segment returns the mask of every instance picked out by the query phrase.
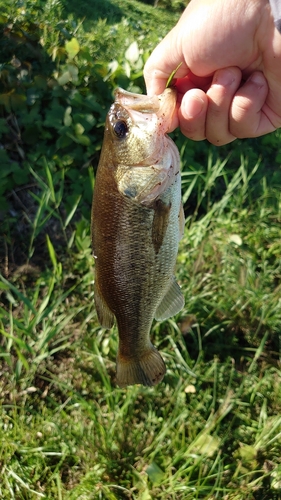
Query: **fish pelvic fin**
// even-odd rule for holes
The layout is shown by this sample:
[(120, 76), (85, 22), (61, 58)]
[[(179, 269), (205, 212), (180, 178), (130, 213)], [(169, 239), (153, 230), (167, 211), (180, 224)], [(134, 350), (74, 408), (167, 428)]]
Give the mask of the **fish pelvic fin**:
[(182, 201), (180, 205), (179, 218), (179, 241), (180, 241), (184, 234), (185, 226), (185, 216)]
[(97, 282), (95, 282), (94, 287), (94, 299), (98, 318), (99, 322), (103, 328), (109, 329), (113, 327), (114, 321), (114, 315), (108, 307), (99, 289)]
[(121, 387), (125, 387), (129, 385), (140, 384), (147, 386), (153, 386), (161, 382), (166, 372), (165, 364), (158, 350), (151, 344), (145, 352), (138, 358), (134, 357), (130, 358), (124, 357), (118, 352), (117, 359), (117, 384)]
[(155, 319), (158, 321), (163, 321), (167, 319), (172, 316), (176, 315), (184, 306), (184, 298), (180, 288), (174, 276), (171, 281), (170, 285), (158, 307), (155, 314)]

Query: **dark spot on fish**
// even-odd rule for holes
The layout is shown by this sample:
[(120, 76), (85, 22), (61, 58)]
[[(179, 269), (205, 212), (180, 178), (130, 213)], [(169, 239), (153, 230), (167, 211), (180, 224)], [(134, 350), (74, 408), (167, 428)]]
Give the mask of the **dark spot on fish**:
[(118, 121), (113, 124), (113, 130), (116, 136), (121, 139), (125, 137), (128, 131), (128, 127), (125, 121), (121, 120)]
[(131, 187), (124, 190), (124, 195), (130, 198), (135, 198), (137, 194), (137, 191), (135, 187)]
[(160, 377), (162, 377), (164, 372), (160, 371), (162, 372), (159, 371), (156, 375), (156, 376), (151, 379), (153, 384), (154, 384), (158, 381)]

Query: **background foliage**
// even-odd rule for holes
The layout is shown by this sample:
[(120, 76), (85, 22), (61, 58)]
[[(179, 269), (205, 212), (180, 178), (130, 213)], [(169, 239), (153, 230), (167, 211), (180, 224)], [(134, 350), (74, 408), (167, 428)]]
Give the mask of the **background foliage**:
[(1, 373), (0, 382), (0, 429), (2, 446), (0, 450), (0, 497), (18, 499), (42, 498), (95, 499), (191, 499), (200, 498), (277, 500), (281, 495), (280, 342), (281, 314), (280, 289), (281, 253), (280, 249), (281, 169), (280, 131), (258, 139), (239, 141), (218, 149), (205, 142), (188, 142), (177, 130), (173, 135), (181, 153), (183, 197), (186, 217), (186, 230), (180, 249), (177, 275), (185, 295), (186, 305), (178, 317), (153, 325), (152, 338), (163, 353), (168, 369), (165, 382), (156, 388), (132, 387), (122, 391), (115, 384), (116, 329), (105, 333), (98, 324), (93, 304), (93, 262), (90, 245), (90, 208), (96, 168), (102, 141), (104, 120), (116, 86), (139, 92), (145, 91), (142, 73), (143, 65), (151, 50), (175, 23), (184, 5), (179, 0), (137, 1), (98, 0), (80, 4), (71, 0), (37, 0), (15, 1), (1, 0), (0, 31), (0, 220), (1, 227), (0, 340)]

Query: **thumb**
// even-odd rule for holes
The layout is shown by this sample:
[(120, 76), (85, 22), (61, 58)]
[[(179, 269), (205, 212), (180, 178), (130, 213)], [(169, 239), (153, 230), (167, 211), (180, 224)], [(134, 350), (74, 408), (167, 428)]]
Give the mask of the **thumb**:
[(186, 64), (181, 50), (178, 50), (176, 41), (175, 28), (173, 28), (154, 50), (147, 61), (144, 67), (144, 77), (147, 89), (147, 95), (159, 95), (164, 91), (168, 80), (173, 71), (181, 64), (176, 74), (176, 78), (183, 78), (190, 72)]

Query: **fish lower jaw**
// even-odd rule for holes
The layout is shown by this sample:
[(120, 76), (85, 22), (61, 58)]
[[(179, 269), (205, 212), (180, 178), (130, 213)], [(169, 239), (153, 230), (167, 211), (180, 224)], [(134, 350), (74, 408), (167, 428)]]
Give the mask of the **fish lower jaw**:
[(130, 357), (125, 357), (118, 353), (117, 358), (117, 376), (116, 380), (118, 385), (121, 387), (125, 387), (129, 385), (140, 384), (147, 386), (153, 386), (161, 382), (166, 372), (165, 364), (162, 357), (155, 347), (151, 343), (150, 347), (138, 356)]

